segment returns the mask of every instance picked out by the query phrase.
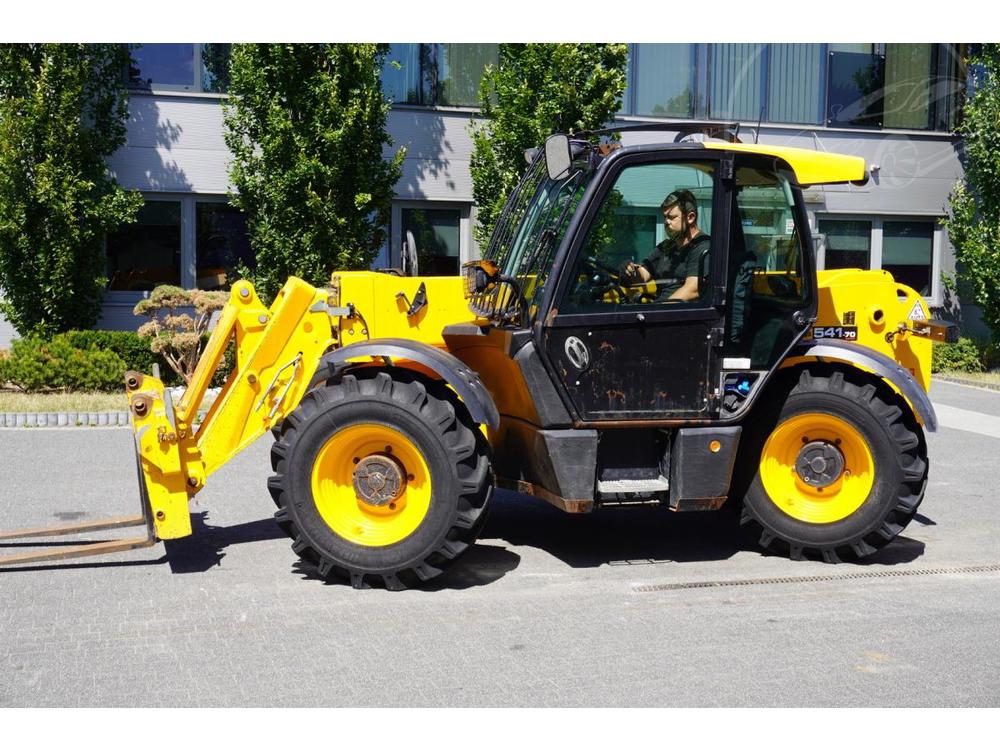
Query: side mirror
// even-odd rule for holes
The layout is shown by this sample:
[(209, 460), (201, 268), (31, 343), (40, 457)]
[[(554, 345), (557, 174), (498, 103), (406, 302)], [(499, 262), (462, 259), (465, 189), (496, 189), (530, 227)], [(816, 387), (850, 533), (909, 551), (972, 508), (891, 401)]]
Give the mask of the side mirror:
[(551, 180), (562, 179), (568, 175), (572, 160), (571, 156), (569, 138), (562, 134), (556, 134), (548, 137), (545, 142), (545, 155), (548, 175)]

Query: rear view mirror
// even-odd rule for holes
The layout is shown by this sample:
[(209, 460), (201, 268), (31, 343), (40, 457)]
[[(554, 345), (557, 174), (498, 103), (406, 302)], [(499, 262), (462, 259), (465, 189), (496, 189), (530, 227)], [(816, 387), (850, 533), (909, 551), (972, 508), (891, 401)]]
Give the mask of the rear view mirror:
[(570, 143), (567, 135), (557, 134), (548, 137), (545, 142), (545, 155), (548, 175), (550, 179), (555, 180), (561, 179), (567, 176), (571, 165)]

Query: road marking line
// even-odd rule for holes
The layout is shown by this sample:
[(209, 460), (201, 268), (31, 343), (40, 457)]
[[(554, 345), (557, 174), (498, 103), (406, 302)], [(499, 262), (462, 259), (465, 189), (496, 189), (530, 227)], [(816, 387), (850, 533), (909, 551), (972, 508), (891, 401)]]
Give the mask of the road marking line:
[(1000, 417), (986, 415), (972, 411), (940, 404), (934, 404), (935, 413), (941, 426), (993, 437), (1000, 438)]

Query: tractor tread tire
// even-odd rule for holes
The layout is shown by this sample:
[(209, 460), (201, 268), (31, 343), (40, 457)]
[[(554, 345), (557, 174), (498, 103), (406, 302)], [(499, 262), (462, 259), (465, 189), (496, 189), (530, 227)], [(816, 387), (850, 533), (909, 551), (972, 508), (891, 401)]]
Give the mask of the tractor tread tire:
[[(268, 479), (268, 488), (278, 508), (274, 519), (292, 540), (293, 551), (327, 580), (346, 580), (355, 588), (383, 587), (389, 590), (401, 590), (421, 584), (439, 575), (474, 543), (488, 518), (493, 479), (488, 443), (464, 407), (446, 387), (406, 370), (363, 368), (327, 381), (307, 392), (298, 406), (282, 423), (270, 457), (275, 474)], [(390, 425), (394, 414), (424, 426), (429, 443), (418, 447), (430, 467), (432, 482), (431, 509), (416, 530), (402, 540), (383, 547), (366, 547), (342, 538), (318, 518), (310, 487), (311, 463), (319, 446), (342, 426), (366, 422), (356, 414), (371, 414), (371, 421)], [(357, 412), (358, 405), (368, 411)]]
[[(774, 419), (763, 423), (775, 426), (784, 418), (812, 410), (809, 405), (842, 402), (847, 411), (854, 405), (862, 407), (854, 424), (865, 436), (872, 454), (876, 476), (875, 484), (862, 506), (845, 518), (832, 523), (807, 523), (783, 514), (768, 497), (757, 471), (750, 482), (744, 500), (740, 523), (761, 547), (798, 560), (817, 559), (830, 563), (863, 558), (883, 548), (903, 530), (915, 515), (924, 495), (928, 473), (926, 446), (921, 430), (914, 420), (906, 418), (899, 405), (888, 400), (892, 395), (863, 380), (863, 375), (847, 374), (839, 370), (815, 372), (804, 369)], [(751, 455), (756, 466), (770, 430), (764, 428), (751, 438)]]

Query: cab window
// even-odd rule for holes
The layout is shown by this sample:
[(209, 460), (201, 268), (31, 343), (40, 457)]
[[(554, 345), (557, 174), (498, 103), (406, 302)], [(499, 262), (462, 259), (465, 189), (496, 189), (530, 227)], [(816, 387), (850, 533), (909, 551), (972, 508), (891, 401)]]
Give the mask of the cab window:
[(711, 235), (715, 179), (713, 163), (686, 162), (643, 164), (625, 168), (605, 196), (576, 259), (567, 291), (559, 311), (568, 313), (607, 312), (620, 308), (644, 305), (687, 305), (710, 299), (712, 243)]
[(792, 312), (807, 306), (810, 285), (804, 283), (802, 242), (797, 221), (791, 175), (771, 160), (737, 164), (729, 257), (727, 355), (750, 356), (754, 368), (767, 368), (790, 341), (793, 329), (785, 323)]

